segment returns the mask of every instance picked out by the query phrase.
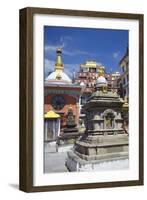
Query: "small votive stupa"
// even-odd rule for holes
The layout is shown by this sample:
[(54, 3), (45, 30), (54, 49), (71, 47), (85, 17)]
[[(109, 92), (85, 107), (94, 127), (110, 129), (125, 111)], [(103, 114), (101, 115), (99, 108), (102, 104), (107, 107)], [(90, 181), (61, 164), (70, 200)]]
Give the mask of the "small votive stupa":
[(68, 167), (69, 171), (93, 171), (102, 170), (121, 169), (128, 168), (128, 147), (129, 143), (128, 137), (128, 133), (125, 132), (123, 126), (123, 120), (121, 115), (124, 102), (117, 93), (113, 93), (107, 89), (107, 81), (105, 78), (105, 68), (100, 66), (99, 71), (99, 76), (96, 83), (96, 90), (91, 96), (87, 102), (84, 107), (86, 114), (85, 122), (86, 130), (84, 134), (76, 141), (74, 146), (72, 150), (68, 152), (68, 157), (66, 163), (67, 168)]

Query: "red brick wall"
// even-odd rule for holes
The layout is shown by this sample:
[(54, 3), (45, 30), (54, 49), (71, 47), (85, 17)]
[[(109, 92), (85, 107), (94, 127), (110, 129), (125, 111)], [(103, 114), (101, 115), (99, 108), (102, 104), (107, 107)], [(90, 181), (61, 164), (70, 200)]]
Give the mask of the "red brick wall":
[(44, 100), (44, 111), (45, 113), (51, 110), (51, 109), (54, 110), (54, 111), (62, 116), (61, 119), (61, 127), (63, 127), (63, 129), (66, 125), (66, 117), (68, 110), (68, 108), (71, 104), (73, 111), (73, 113), (75, 117), (76, 124), (78, 123), (79, 115), (79, 109), (76, 103), (75, 97), (74, 99), (72, 96), (71, 96), (63, 94), (60, 94), (60, 96), (63, 96), (65, 98), (66, 102), (65, 107), (64, 105), (63, 109), (57, 111), (53, 108), (51, 104), (51, 100), (53, 96), (58, 96), (54, 94), (50, 94), (46, 96)]

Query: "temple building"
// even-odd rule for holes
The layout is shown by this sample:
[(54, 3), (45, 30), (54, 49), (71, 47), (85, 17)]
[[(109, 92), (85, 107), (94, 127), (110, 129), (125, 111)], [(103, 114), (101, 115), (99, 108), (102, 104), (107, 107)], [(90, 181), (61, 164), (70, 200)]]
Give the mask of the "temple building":
[(128, 136), (128, 132), (125, 131), (123, 124), (122, 111), (124, 105), (125, 109), (125, 104), (123, 100), (119, 96), (116, 92), (108, 91), (108, 83), (105, 77), (105, 68), (101, 66), (99, 69), (99, 75), (96, 82), (96, 90), (92, 94), (84, 106), (85, 112), (86, 113), (85, 122), (86, 130), (84, 134), (76, 141), (74, 146), (72, 150), (68, 152), (68, 158), (66, 162), (66, 165), (69, 171), (92, 171), (114, 169), (124, 169), (129, 167), (128, 163), (128, 147), (129, 143)]
[[(84, 92), (82, 96), (81, 103), (84, 104), (95, 89), (96, 85), (97, 77), (98, 79), (99, 68), (103, 67), (106, 68), (106, 67), (101, 64), (97, 64), (97, 62), (93, 60), (89, 60), (91, 61), (86, 61), (85, 63), (80, 65), (80, 69), (78, 73), (77, 72), (76, 77), (74, 81), (74, 82), (83, 85), (81, 86), (85, 86)], [(105, 73), (105, 77), (107, 81), (108, 85), (108, 90), (111, 90), (113, 92), (117, 92), (118, 90), (118, 86), (117, 81), (120, 77), (120, 73), (118, 72), (114, 72), (112, 73)]]
[(117, 71), (109, 74), (106, 74), (105, 77), (107, 81), (108, 85), (108, 90), (112, 90), (110, 91), (114, 92), (118, 93), (119, 89), (118, 81), (121, 75), (120, 76), (120, 72)]
[[(77, 84), (73, 84), (71, 79), (70, 78), (64, 71), (64, 66), (63, 64), (61, 54), (62, 56), (62, 51), (59, 47), (56, 52), (57, 56), (54, 71), (49, 76), (45, 78), (44, 85), (44, 110), (45, 116), (44, 114), (45, 130), (45, 141), (51, 140), (55, 140), (58, 137), (62, 136), (64, 133), (64, 129), (66, 129), (68, 124), (71, 123), (75, 126), (78, 124), (79, 118), (79, 100), (81, 93), (81, 86)], [(69, 120), (69, 112), (70, 114), (70, 119), (72, 120)]]
[(76, 74), (75, 83), (81, 84), (84, 88), (84, 92), (81, 98), (81, 103), (82, 105), (85, 104), (91, 94), (94, 90), (94, 89), (96, 82), (96, 81), (98, 77), (98, 71), (99, 65), (95, 62), (97, 61), (90, 60), (80, 65), (80, 71)]
[(118, 84), (120, 88), (120, 89), (119, 93), (122, 98), (128, 97), (126, 98), (129, 99), (129, 55), (128, 48), (127, 48), (125, 53), (123, 57), (120, 61), (119, 64), (121, 68), (122, 73), (121, 74), (120, 78), (118, 80)]
[(118, 93), (120, 96), (120, 97), (124, 99), (125, 103), (123, 106), (122, 112), (122, 116), (123, 118), (125, 131), (128, 132), (129, 130), (129, 53), (128, 48), (127, 46), (126, 51), (124, 55), (120, 61), (119, 64), (121, 68), (121, 75), (117, 81), (118, 83), (119, 88)]
[[(96, 61), (92, 60), (87, 60), (86, 62), (80, 65), (80, 69), (78, 73), (77, 72), (76, 77), (74, 81), (75, 83), (80, 84), (83, 89), (83, 92), (80, 101), (80, 117), (81, 121), (83, 121), (85, 117), (85, 111), (84, 106), (93, 92), (95, 91), (96, 87), (97, 78), (99, 77), (99, 69), (101, 68), (105, 68), (103, 69), (107, 68), (101, 64), (98, 64)], [(120, 79), (120, 74), (119, 72), (115, 72), (113, 73), (106, 73), (104, 74), (105, 78), (107, 81), (107, 89), (110, 91), (115, 92), (117, 93), (119, 88), (118, 81), (119, 77)]]

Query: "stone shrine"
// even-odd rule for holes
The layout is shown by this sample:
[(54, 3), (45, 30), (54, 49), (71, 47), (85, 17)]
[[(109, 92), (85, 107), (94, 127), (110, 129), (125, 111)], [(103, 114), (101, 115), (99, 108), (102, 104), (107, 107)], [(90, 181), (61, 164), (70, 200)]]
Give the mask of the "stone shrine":
[[(78, 139), (75, 143), (73, 150), (68, 152), (68, 157), (66, 163), (67, 168), (68, 166), (69, 171), (85, 171), (109, 169), (119, 169), (128, 167), (128, 134), (124, 131), (123, 126), (123, 120), (121, 114), (122, 108), (124, 101), (120, 98), (118, 94), (107, 90), (107, 83), (104, 72), (104, 67), (99, 68), (99, 76), (96, 83), (96, 91), (92, 94), (87, 102), (84, 107), (86, 114), (85, 123), (86, 129), (85, 134)], [(118, 160), (120, 164), (118, 166)]]
[(68, 109), (67, 116), (67, 125), (66, 123), (67, 128), (72, 128), (76, 126), (75, 119), (75, 117), (73, 113), (73, 111), (71, 105)]
[(77, 139), (80, 135), (80, 133), (78, 131), (77, 125), (75, 121), (75, 116), (73, 112), (72, 106), (69, 106), (66, 118), (67, 118), (66, 128), (64, 129), (64, 133), (61, 139), (63, 140), (66, 139), (66, 140), (69, 139)]

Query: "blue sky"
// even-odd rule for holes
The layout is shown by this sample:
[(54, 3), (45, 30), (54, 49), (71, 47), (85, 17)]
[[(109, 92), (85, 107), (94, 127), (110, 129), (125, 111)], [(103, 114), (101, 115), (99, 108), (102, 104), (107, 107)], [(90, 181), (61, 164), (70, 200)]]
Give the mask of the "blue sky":
[(49, 71), (53, 71), (56, 58), (56, 50), (58, 47), (62, 47), (62, 58), (64, 65), (64, 70), (68, 75), (72, 76), (73, 71), (77, 72), (79, 71), (79, 67), (81, 63), (85, 63), (86, 60), (94, 60), (98, 63), (100, 63), (106, 66), (106, 71), (107, 73), (111, 72), (120, 71), (119, 62), (123, 56), (126, 50), (128, 43), (129, 32), (126, 30), (102, 29), (82, 28), (62, 27), (48, 26), (44, 26), (44, 53), (45, 73), (45, 77)]

